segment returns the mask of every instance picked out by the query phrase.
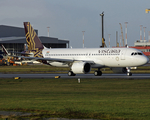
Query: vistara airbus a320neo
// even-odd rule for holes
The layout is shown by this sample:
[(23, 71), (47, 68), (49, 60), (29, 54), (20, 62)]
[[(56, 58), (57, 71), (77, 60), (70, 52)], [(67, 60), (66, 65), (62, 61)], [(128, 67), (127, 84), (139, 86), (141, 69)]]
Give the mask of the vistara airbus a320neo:
[(41, 42), (36, 33), (32, 27), (29, 22), (24, 22), (25, 33), (26, 35), (26, 39), (28, 47), (28, 51), (25, 52), (33, 56), (27, 57), (23, 57), (25, 58), (37, 60), (49, 65), (59, 67), (68, 67), (71, 69), (68, 73), (69, 76), (74, 76), (77, 74), (88, 74), (91, 70), (91, 68), (97, 68), (97, 69), (94, 73), (95, 76), (100, 76), (102, 75), (101, 68), (105, 68), (107, 67), (112, 69), (114, 73), (124, 73), (130, 76), (133, 74), (130, 71), (130, 67), (136, 67), (144, 65), (150, 60), (139, 50), (132, 48), (78, 48), (52, 48), (50, 49), (45, 47)]

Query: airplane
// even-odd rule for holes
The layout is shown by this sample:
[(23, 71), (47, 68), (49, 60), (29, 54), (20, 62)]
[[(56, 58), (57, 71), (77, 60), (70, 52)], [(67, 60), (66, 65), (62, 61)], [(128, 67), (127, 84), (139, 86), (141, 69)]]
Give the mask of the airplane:
[(70, 69), (68, 72), (68, 76), (74, 76), (77, 74), (88, 74), (91, 70), (91, 68), (97, 68), (97, 69), (94, 73), (95, 76), (101, 76), (102, 74), (101, 68), (107, 68), (105, 67), (111, 68), (111, 70), (115, 73), (125, 73), (129, 76), (133, 75), (130, 71), (130, 67), (136, 67), (141, 66), (147, 64), (149, 60), (140, 50), (132, 48), (50, 48), (50, 49), (45, 47), (41, 42), (36, 33), (30, 24), (30, 22), (24, 22), (24, 25), (28, 49), (29, 50), (25, 52), (31, 55), (29, 57), (25, 57), (25, 56), (22, 58), (29, 58), (27, 59), (37, 60), (45, 64), (58, 67), (69, 67)]

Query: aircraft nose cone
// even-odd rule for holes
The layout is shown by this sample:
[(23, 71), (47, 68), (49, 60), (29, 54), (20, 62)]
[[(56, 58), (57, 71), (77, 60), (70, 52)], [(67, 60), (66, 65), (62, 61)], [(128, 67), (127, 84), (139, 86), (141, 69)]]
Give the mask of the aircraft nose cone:
[(143, 65), (144, 64), (147, 64), (149, 62), (149, 58), (145, 56), (142, 60)]
[(147, 64), (149, 62), (149, 58), (147, 56)]

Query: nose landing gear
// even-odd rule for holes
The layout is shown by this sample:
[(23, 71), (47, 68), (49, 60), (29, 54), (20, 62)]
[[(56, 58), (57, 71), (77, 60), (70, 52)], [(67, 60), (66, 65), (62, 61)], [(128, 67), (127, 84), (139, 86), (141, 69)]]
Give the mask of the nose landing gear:
[(127, 71), (127, 76), (132, 76), (132, 72), (131, 74), (130, 69), (129, 67), (126, 67)]

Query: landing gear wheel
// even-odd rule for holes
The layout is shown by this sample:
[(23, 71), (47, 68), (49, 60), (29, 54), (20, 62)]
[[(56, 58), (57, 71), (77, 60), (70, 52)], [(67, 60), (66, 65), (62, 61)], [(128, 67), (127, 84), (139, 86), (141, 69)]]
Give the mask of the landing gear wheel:
[(126, 67), (127, 71), (127, 76), (132, 76), (132, 73), (130, 71), (130, 67)]
[(131, 72), (127, 72), (127, 76), (132, 76), (132, 73)]
[(69, 71), (68, 74), (68, 76), (75, 76), (77, 74), (75, 74), (71, 71)]
[(100, 71), (95, 71), (94, 74), (96, 76), (101, 76), (102, 74), (102, 72)]

